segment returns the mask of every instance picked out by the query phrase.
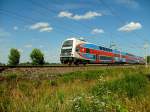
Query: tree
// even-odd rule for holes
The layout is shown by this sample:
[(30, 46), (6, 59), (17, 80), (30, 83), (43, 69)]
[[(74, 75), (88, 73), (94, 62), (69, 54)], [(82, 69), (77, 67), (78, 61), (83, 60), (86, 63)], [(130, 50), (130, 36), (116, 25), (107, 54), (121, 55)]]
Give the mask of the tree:
[(40, 49), (35, 49), (37, 48), (33, 49), (30, 55), (32, 62), (33, 65), (42, 65), (46, 62), (44, 60), (44, 55), (41, 51)]
[(147, 56), (147, 61), (150, 65), (150, 56)]
[(18, 65), (20, 60), (20, 53), (17, 49), (13, 48), (10, 50), (10, 54), (8, 58), (9, 58), (8, 64), (11, 65)]

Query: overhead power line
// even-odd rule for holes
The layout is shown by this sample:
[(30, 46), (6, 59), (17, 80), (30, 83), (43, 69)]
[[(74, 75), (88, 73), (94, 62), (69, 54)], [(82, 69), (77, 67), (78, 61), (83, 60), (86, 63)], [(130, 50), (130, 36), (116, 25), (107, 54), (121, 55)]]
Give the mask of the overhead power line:
[[(115, 16), (117, 20), (120, 20), (118, 21), (122, 24), (124, 24), (124, 20), (112, 9), (109, 5), (102, 0), (97, 0), (106, 7), (111, 13), (111, 14)], [(140, 36), (135, 32), (134, 32), (135, 36), (139, 38), (137, 39), (141, 39), (143, 41), (146, 39), (144, 38), (141, 36)], [(131, 43), (130, 40), (129, 42)]]
[[(58, 15), (58, 12), (54, 9), (50, 7), (47, 7), (43, 4), (33, 0), (28, 0), (28, 2), (29, 2), (33, 5), (43, 9), (47, 11), (49, 13)], [(81, 25), (79, 26), (86, 29), (90, 29), (88, 28), (92, 29), (90, 28), (92, 27), (86, 24), (80, 23), (82, 22), (78, 23), (77, 21), (72, 22), (77, 25)], [(68, 23), (63, 21), (59, 21), (62, 23), (60, 24), (68, 25)], [(72, 29), (71, 27), (70, 29)], [(38, 13), (39, 13), (39, 12), (38, 11)], [(41, 13), (40, 12), (40, 14), (41, 14)], [(42, 15), (43, 15), (43, 14), (42, 13)], [(70, 26), (70, 25), (69, 24), (69, 26)]]
[[(113, 14), (111, 15), (115, 15), (117, 19), (118, 19), (121, 24), (125, 24), (124, 23), (125, 20), (116, 13), (117, 12), (113, 10), (112, 7), (110, 7), (107, 3), (102, 0), (97, 0), (100, 2)], [(138, 39), (142, 39), (141, 38), (145, 40), (145, 38), (144, 38), (140, 35), (135, 32), (134, 33), (137, 37), (141, 37)]]
[[(17, 20), (20, 20), (25, 22), (26, 23), (34, 24), (38, 22), (40, 22), (40, 20), (38, 20), (34, 18), (34, 19), (30, 17), (24, 16), (20, 14), (16, 13), (15, 12), (3, 9), (0, 9), (0, 13), (1, 13), (9, 15), (16, 17), (17, 17)], [(60, 33), (64, 33), (65, 34), (64, 32), (68, 33), (68, 31), (72, 33), (73, 34), (80, 36), (80, 34), (72, 31), (69, 29), (65, 29), (67, 28), (63, 26), (59, 26), (55, 24), (55, 28), (57, 28), (57, 29)]]

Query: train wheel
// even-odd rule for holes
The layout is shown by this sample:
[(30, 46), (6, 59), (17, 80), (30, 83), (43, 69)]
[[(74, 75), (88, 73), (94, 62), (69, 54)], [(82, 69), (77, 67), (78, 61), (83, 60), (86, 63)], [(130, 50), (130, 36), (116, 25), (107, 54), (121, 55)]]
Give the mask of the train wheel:
[(83, 63), (83, 66), (86, 66), (87, 63)]
[(68, 65), (71, 66), (72, 64), (72, 62), (68, 62)]
[(73, 63), (77, 66), (79, 65), (79, 62), (77, 61)]

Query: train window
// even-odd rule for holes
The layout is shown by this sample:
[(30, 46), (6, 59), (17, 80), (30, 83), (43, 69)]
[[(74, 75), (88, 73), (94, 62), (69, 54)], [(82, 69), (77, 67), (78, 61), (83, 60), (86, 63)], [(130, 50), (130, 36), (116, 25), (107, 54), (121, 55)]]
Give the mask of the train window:
[(110, 52), (110, 50), (111, 49), (107, 48), (107, 51)]
[(108, 51), (111, 52), (111, 49), (108, 48)]
[(98, 49), (103, 50), (101, 46), (98, 47), (100, 48)]
[(101, 59), (99, 60), (112, 60), (112, 57), (102, 56), (98, 57)]
[(86, 48), (86, 53), (90, 53), (90, 49), (88, 48)]
[(108, 51), (108, 48), (106, 48), (106, 51)]
[(96, 59), (96, 57), (97, 56), (93, 55), (93, 59)]
[(63, 47), (69, 47), (73, 45), (73, 40), (67, 40), (69, 41), (65, 41), (63, 45)]
[(61, 49), (61, 55), (70, 55), (72, 51), (72, 49)]
[(77, 47), (76, 50), (76, 52), (79, 52), (80, 48)]
[(108, 48), (105, 48), (105, 51), (108, 51)]

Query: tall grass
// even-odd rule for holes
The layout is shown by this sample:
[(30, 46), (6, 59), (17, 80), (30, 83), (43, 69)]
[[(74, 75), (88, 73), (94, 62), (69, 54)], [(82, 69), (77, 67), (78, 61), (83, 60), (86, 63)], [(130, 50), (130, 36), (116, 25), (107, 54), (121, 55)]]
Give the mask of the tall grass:
[(100, 75), (104, 73), (104, 70), (91, 70), (87, 71), (85, 72), (86, 71), (81, 71), (73, 72), (65, 74), (61, 77), (61, 79), (63, 82), (67, 82), (71, 81), (72, 83), (72, 81), (77, 79), (84, 80), (90, 80), (97, 79)]
[(101, 95), (107, 92), (108, 91), (115, 93), (118, 93), (120, 95), (126, 95), (130, 98), (136, 97), (142, 95), (147, 92), (149, 81), (148, 83), (148, 78), (147, 80), (146, 76), (139, 74), (133, 74), (129, 75), (124, 75), (122, 79), (120, 79), (109, 81), (104, 82), (100, 81), (94, 88), (93, 86), (92, 92), (97, 95)]
[[(143, 108), (147, 111), (150, 106), (149, 102), (150, 96), (147, 92), (150, 90), (149, 86), (149, 82), (144, 75), (150, 72), (150, 70), (142, 68), (143, 69), (135, 68), (101, 68), (98, 70), (78, 71), (76, 72), (66, 73), (59, 76), (51, 79), (41, 78), (41, 73), (39, 78), (34, 79), (30, 79), (29, 75), (25, 76), (15, 73), (1, 74), (7, 79), (0, 82), (0, 111), (5, 112), (12, 112), (10, 111), (19, 112), (26, 112), (30, 111), (34, 112), (38, 111), (39, 112), (125, 112), (130, 111), (130, 107), (134, 108), (134, 111), (142, 111)], [(138, 103), (140, 100), (132, 100), (135, 98), (141, 98), (142, 105)], [(31, 72), (31, 77), (34, 74), (38, 76), (39, 75)], [(127, 103), (122, 102), (127, 98)], [(24, 79), (21, 77), (27, 77)], [(136, 107), (141, 107), (140, 109)]]

